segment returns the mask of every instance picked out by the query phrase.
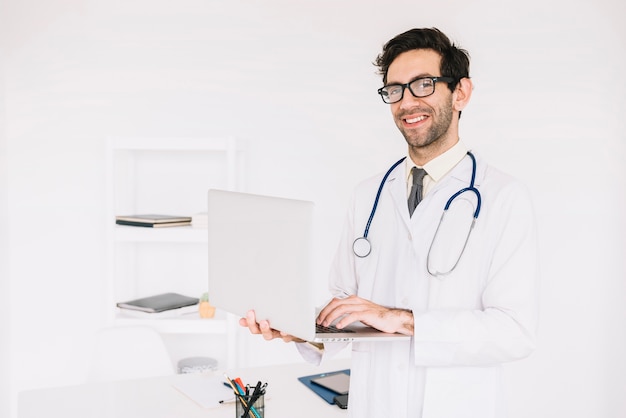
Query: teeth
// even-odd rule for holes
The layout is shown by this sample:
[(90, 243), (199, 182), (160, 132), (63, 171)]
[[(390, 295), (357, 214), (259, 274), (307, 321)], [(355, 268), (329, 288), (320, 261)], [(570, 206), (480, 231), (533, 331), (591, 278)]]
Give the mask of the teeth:
[(412, 124), (412, 123), (416, 123), (425, 119), (427, 117), (425, 116), (420, 116), (415, 118), (409, 119), (405, 119), (407, 123)]

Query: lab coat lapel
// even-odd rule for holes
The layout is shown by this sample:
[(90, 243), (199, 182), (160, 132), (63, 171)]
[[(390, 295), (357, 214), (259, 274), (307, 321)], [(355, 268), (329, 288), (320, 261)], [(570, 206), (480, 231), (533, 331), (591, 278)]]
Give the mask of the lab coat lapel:
[[(469, 187), (472, 175), (472, 159), (467, 155), (457, 166), (455, 166), (447, 176), (440, 180), (438, 184), (428, 193), (432, 197), (440, 193), (446, 194), (446, 200), (456, 192), (464, 188)], [(486, 167), (477, 156), (477, 167), (474, 187), (479, 188), (485, 175)], [(441, 207), (443, 209), (443, 203)]]
[(406, 183), (406, 164), (402, 164), (394, 170), (387, 180), (386, 188), (391, 197), (399, 217), (402, 219), (405, 226), (409, 231), (410, 227), (410, 218), (408, 210)]
[[(466, 185), (462, 187), (468, 187), (471, 179), (472, 173), (472, 161), (470, 157), (466, 156), (452, 171), (450, 174), (451, 177), (455, 178)], [(475, 181), (474, 187), (480, 186), (485, 174), (485, 166), (480, 159), (476, 155), (477, 165), (477, 169)]]
[[(406, 164), (401, 164), (389, 175), (384, 188), (390, 195), (398, 215), (402, 219), (407, 231), (411, 230), (410, 222), (412, 222), (408, 212), (406, 175)], [(451, 172), (448, 181), (444, 180), (429, 193), (436, 194), (451, 187), (456, 190), (467, 187), (471, 178), (472, 170), (472, 159), (466, 156)], [(477, 158), (477, 172), (475, 180), (475, 187), (479, 187), (485, 174), (485, 165), (481, 164), (481, 160)], [(456, 181), (450, 182), (451, 178)]]

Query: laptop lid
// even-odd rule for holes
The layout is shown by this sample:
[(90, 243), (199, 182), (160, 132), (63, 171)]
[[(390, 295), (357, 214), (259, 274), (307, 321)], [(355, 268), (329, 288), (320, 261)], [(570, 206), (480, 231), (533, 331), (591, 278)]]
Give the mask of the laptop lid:
[(258, 319), (267, 319), (272, 327), (308, 341), (326, 342), (333, 341), (349, 341), (359, 338), (374, 340), (393, 338), (410, 338), (396, 334), (387, 334), (358, 323), (343, 332), (316, 334), (315, 320), (317, 313), (313, 289), (316, 278), (312, 278), (312, 236), (314, 203), (307, 201), (212, 189), (208, 193), (208, 214), (209, 296), (213, 305), (243, 318), (249, 310), (254, 309)]
[(208, 193), (208, 218), (209, 294), (212, 304), (226, 311), (244, 317), (249, 309), (255, 310), (257, 317), (269, 320), (272, 327), (307, 340), (314, 338), (315, 304), (313, 300), (310, 251), (313, 208), (313, 202), (211, 189)]

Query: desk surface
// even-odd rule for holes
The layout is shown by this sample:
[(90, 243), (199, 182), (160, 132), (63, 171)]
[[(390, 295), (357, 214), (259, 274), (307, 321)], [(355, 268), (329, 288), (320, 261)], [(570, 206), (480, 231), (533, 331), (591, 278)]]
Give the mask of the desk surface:
[[(89, 417), (98, 418), (131, 418), (142, 417), (151, 418), (192, 417), (213, 418), (233, 418), (235, 414), (233, 403), (214, 408), (203, 408), (172, 385), (181, 379), (193, 378), (193, 375), (175, 375), (165, 377), (109, 382), (86, 383), (82, 385), (22, 391), (18, 398), (18, 418), (62, 417), (67, 418)], [(234, 370), (226, 372), (231, 376), (241, 376), (244, 380), (253, 381), (261, 380), (269, 383), (265, 410), (267, 418), (318, 417), (346, 417), (346, 411), (326, 402), (297, 380), (301, 376), (349, 368), (349, 359), (331, 361), (318, 367), (303, 363)]]

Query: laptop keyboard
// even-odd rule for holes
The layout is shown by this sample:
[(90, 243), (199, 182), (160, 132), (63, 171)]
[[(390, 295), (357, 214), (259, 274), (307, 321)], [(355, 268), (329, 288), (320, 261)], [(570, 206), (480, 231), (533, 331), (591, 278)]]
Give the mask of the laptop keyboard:
[(317, 324), (316, 325), (316, 332), (319, 333), (351, 333), (355, 332), (354, 330), (344, 329), (339, 329), (334, 326), (327, 327)]

